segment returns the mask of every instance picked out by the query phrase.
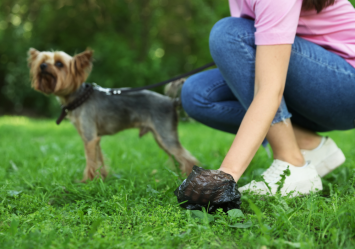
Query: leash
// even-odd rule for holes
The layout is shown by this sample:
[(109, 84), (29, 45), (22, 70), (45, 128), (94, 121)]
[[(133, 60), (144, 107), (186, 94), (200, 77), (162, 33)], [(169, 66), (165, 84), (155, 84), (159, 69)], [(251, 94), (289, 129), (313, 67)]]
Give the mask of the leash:
[(126, 93), (144, 90), (155, 88), (161, 86), (162, 86), (176, 80), (190, 76), (196, 73), (215, 65), (214, 61), (203, 66), (186, 73), (172, 78), (158, 83), (146, 86), (133, 88), (125, 89), (109, 89), (107, 92), (108, 95), (118, 95)]
[(59, 125), (69, 112), (75, 109), (84, 103), (90, 97), (92, 93), (96, 90), (103, 92), (107, 95), (119, 95), (127, 93), (150, 89), (162, 86), (176, 80), (190, 76), (203, 70), (215, 65), (216, 63), (212, 62), (193, 70), (186, 73), (172, 78), (158, 83), (146, 86), (133, 88), (121, 89), (113, 89), (103, 88), (99, 86), (94, 83), (93, 85), (89, 84), (85, 84), (85, 89), (83, 93), (71, 103), (65, 106), (62, 106), (60, 115), (56, 122), (57, 125)]

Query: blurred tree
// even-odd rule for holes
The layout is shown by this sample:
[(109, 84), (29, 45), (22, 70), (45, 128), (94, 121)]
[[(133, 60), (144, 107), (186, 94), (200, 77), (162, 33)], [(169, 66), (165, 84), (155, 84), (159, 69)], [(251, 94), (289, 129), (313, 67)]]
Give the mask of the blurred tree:
[(208, 39), (210, 30), (215, 22), (229, 14), (228, 1), (200, 0), (181, 0), (177, 1), (159, 0), (61, 0), (55, 1), (41, 0), (0, 0), (0, 113), (33, 114), (51, 116), (56, 116), (58, 112), (58, 105), (54, 98), (48, 98), (30, 88), (29, 72), (26, 61), (26, 53), (31, 46), (39, 50), (62, 50), (72, 55), (83, 51), (87, 46), (95, 50), (93, 71), (87, 82), (95, 82), (104, 87), (133, 87), (151, 84), (187, 71), (211, 61), (208, 46)]

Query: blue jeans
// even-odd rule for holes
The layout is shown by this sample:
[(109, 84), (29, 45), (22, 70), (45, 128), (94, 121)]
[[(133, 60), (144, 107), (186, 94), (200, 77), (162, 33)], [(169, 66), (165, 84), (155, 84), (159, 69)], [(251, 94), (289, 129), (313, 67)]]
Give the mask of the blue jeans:
[[(254, 34), (254, 21), (248, 19), (228, 17), (217, 22), (210, 33), (210, 52), (218, 68), (202, 72), (192, 76), (184, 83), (181, 94), (182, 106), (191, 117), (204, 124), (216, 129), (235, 134), (239, 127), (245, 114), (253, 99), (254, 94), (255, 62), (256, 48)], [(298, 37), (296, 37), (293, 45), (283, 98), (282, 102), (273, 120), (273, 124), (280, 122), (290, 117), (293, 123), (310, 130), (320, 132), (335, 130), (347, 130), (355, 127), (355, 69), (341, 57), (315, 44)]]

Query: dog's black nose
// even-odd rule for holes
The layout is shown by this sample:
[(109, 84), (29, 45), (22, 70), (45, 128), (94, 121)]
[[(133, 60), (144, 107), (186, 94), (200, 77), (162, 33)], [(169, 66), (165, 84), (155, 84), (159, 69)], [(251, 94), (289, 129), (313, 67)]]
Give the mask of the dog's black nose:
[(46, 63), (42, 63), (40, 66), (40, 68), (43, 72), (47, 67), (47, 64)]

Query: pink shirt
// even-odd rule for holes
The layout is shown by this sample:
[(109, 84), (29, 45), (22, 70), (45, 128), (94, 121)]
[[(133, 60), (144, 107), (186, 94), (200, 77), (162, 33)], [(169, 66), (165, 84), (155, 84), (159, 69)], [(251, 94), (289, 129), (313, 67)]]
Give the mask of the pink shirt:
[(255, 45), (293, 44), (295, 36), (296, 35), (321, 46), (326, 49), (342, 57), (355, 68), (355, 9), (348, 0), (336, 0), (335, 4), (324, 9), (318, 14), (315, 10), (305, 11), (301, 10), (302, 6), (302, 0), (229, 0), (231, 15), (234, 17), (241, 17), (255, 20), (255, 25), (256, 29), (255, 36)]

